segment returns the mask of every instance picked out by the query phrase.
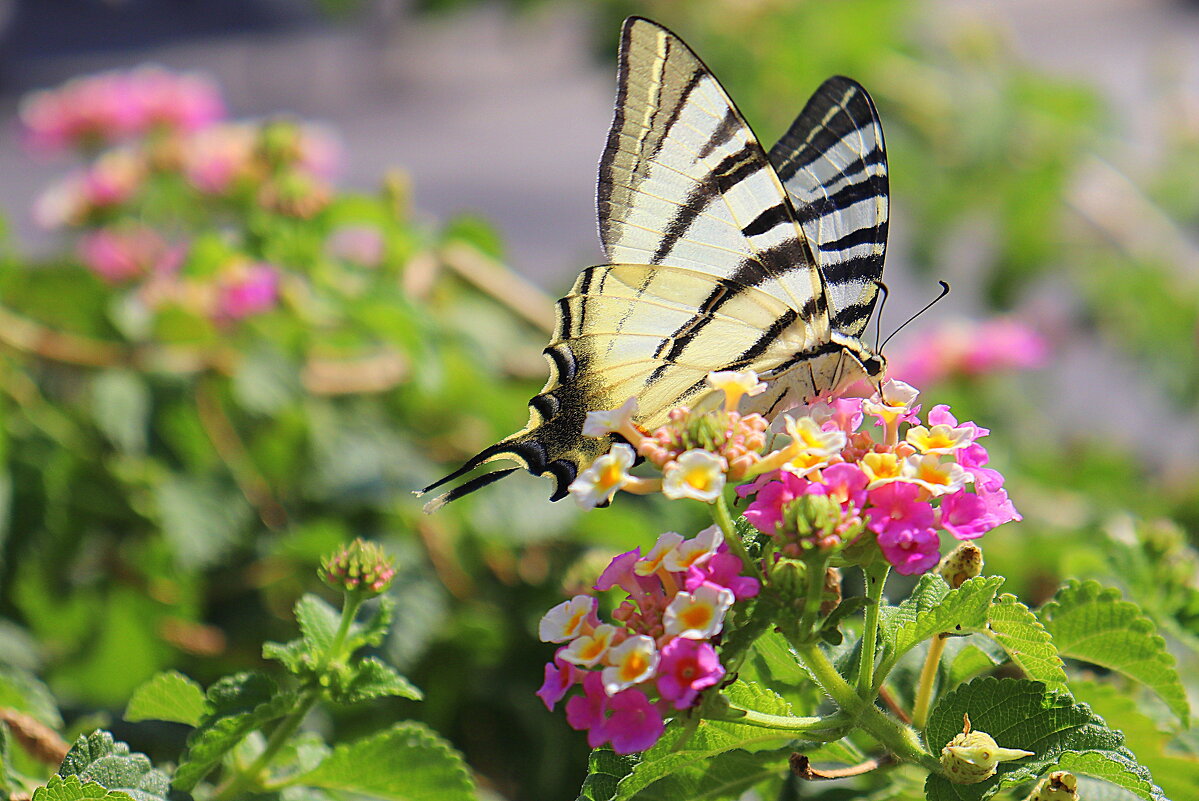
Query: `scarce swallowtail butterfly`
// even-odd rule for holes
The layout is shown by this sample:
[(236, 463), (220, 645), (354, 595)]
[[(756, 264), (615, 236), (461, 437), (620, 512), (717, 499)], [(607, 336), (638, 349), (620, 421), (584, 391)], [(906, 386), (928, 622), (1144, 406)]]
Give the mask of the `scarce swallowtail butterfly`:
[[(600, 163), (597, 204), (600, 237), (609, 264), (586, 268), (557, 306), (557, 328), (546, 350), (551, 374), (542, 392), (530, 400), (530, 420), (522, 430), (481, 451), (460, 468), (421, 491), (421, 495), (494, 460), (504, 459), (557, 482), (552, 500), (563, 498), (575, 476), (610, 447), (610, 439), (582, 436), (586, 413), (615, 408), (636, 395), (639, 426), (652, 429), (666, 422), (670, 408), (697, 403), (710, 389), (705, 380), (709, 371), (754, 369), (769, 386), (766, 392), (743, 402), (742, 411), (772, 416), (795, 405), (838, 394), (858, 379), (878, 384), (886, 367), (882, 357), (859, 339), (874, 309), (883, 263), (888, 221), (888, 175), (882, 130), (872, 99), (858, 83), (845, 77), (831, 77), (819, 87), (784, 136), (767, 154), (716, 78), (680, 38), (652, 21), (632, 16), (622, 28), (615, 116)], [(512, 467), (480, 475), (443, 494), (425, 508), (429, 511), (519, 470)]]

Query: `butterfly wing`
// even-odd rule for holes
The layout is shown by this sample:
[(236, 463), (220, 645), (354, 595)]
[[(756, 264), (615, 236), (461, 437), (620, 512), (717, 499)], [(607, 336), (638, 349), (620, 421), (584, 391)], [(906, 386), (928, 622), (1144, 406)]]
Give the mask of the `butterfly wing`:
[(819, 87), (784, 136), (773, 147), (768, 156), (794, 202), (798, 218), (814, 247), (816, 262), (827, 284), (832, 328), (855, 337), (861, 334), (873, 311), (883, 266), (888, 226), (889, 194), (886, 154), (881, 124), (874, 103), (864, 88), (849, 78), (835, 75)]

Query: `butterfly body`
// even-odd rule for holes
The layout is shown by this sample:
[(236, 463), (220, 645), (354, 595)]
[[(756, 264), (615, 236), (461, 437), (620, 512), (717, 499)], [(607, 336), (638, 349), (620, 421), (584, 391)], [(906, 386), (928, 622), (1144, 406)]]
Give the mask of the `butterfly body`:
[[(857, 380), (880, 381), (884, 361), (859, 338), (872, 312), (885, 249), (888, 206), (886, 157), (877, 113), (865, 90), (848, 78), (833, 77), (820, 86), (783, 138), (767, 153), (713, 75), (678, 37), (650, 20), (627, 19), (622, 32), (616, 111), (600, 164), (597, 199), (600, 238), (609, 263), (583, 269), (570, 292), (557, 303), (557, 329), (545, 350), (551, 373), (543, 391), (531, 400), (526, 428), (484, 450), (425, 492), (495, 459), (508, 459), (536, 474), (552, 475), (560, 499), (577, 473), (610, 447), (609, 440), (581, 435), (587, 412), (616, 408), (634, 395), (638, 400), (638, 424), (649, 429), (665, 423), (670, 408), (699, 403), (710, 390), (704, 379), (713, 370), (754, 369), (769, 387), (742, 409), (772, 415), (795, 405), (838, 394)], [(440, 497), (432, 506), (460, 497), (512, 472), (513, 468), (478, 476)]]

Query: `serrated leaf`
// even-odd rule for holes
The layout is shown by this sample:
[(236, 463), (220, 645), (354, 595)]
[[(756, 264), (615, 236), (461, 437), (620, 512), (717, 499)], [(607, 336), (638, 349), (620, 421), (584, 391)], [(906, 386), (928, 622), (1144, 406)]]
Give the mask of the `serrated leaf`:
[(611, 801), (615, 798), (619, 781), (629, 775), (634, 767), (641, 758), (637, 755), (618, 755), (607, 746), (592, 750), (588, 760), (588, 771), (576, 801)]
[(884, 654), (879, 670), (879, 676), (885, 676), (902, 655), (924, 639), (938, 634), (985, 628), (988, 608), (1004, 579), (999, 576), (982, 576), (970, 579), (957, 589), (951, 589), (943, 579), (934, 574), (924, 574), (911, 595), (897, 607), (884, 607), (881, 611), (881, 632)]
[(1189, 723), (1190, 710), (1185, 690), (1175, 668), (1175, 658), (1167, 651), (1164, 639), (1156, 633), (1156, 626), (1134, 603), (1123, 600), (1119, 591), (1113, 588), (1105, 589), (1096, 581), (1079, 582), (1071, 580), (1037, 613), (1062, 655), (1114, 670), (1141, 683), (1161, 698), (1185, 726)]
[(273, 681), (261, 674), (244, 673), (222, 679), (209, 688), (207, 699), (212, 711), (204, 717), (199, 727), (188, 736), (187, 749), (176, 771), (172, 786), (189, 793), (229, 750), (233, 748), (250, 732), (285, 715), (293, 709), (299, 697), (293, 692), (277, 692)]
[(988, 633), (1007, 653), (1014, 663), (1020, 667), (1029, 678), (1043, 682), (1052, 689), (1065, 689), (1067, 679), (1062, 661), (1058, 654), (1054, 641), (1029, 608), (1017, 600), (1014, 595), (1004, 594), (991, 607), (988, 613)]
[(340, 613), (329, 604), (319, 597), (309, 593), (302, 596), (294, 605), (294, 612), (304, 640), (312, 655), (319, 656), (326, 654), (333, 642), (340, 620)]
[(744, 792), (769, 779), (779, 777), (786, 771), (792, 750), (788, 749), (751, 753), (738, 749), (720, 754), (684, 770), (679, 770), (637, 794), (638, 801), (677, 801), (682, 798), (691, 801), (711, 801), (740, 798)]
[(1066, 769), (1092, 775), (1117, 777), (1119, 785), (1134, 792), (1147, 801), (1166, 801), (1163, 792), (1153, 784), (1149, 771), (1137, 763), (1134, 755), (1123, 745), (1123, 734), (1110, 729), (1088, 706), (1075, 702), (1068, 694), (1051, 691), (1041, 682), (986, 677), (972, 681), (946, 694), (931, 712), (925, 735), (927, 745), (935, 754), (962, 730), (963, 715), (968, 713), (973, 730), (989, 733), (1000, 746), (1034, 751), (1034, 755), (1023, 759), (1000, 763), (997, 775), (980, 783), (968, 785), (953, 784), (940, 774), (930, 774), (925, 788), (929, 801), (981, 801), (1006, 788), (1029, 782), (1067, 762), (1073, 766)]
[[(682, 727), (673, 727), (656, 744), (644, 752), (630, 775), (619, 783), (616, 799), (629, 799), (651, 785), (681, 770), (700, 770), (717, 755), (737, 749), (749, 752), (766, 751), (778, 749), (793, 739), (785, 733), (739, 723), (724, 721), (702, 720), (684, 745), (677, 742)], [(739, 681), (722, 691), (732, 702), (742, 707), (773, 715), (792, 715), (791, 706), (773, 691), (751, 682)]]
[(124, 719), (131, 722), (150, 720), (160, 720), (182, 723), (193, 726), (198, 725), (205, 712), (205, 695), (200, 685), (186, 676), (175, 671), (167, 671), (156, 675), (135, 690), (126, 707)]
[(423, 700), (423, 693), (393, 668), (373, 657), (367, 657), (353, 666), (354, 675), (345, 687), (337, 689), (333, 694), (333, 698), (337, 703), (350, 704), (377, 697), (396, 696), (411, 700)]
[(132, 797), (125, 792), (108, 790), (101, 785), (95, 782), (82, 783), (77, 776), (63, 777), (55, 774), (50, 778), (45, 786), (35, 789), (32, 796), (33, 801), (82, 801), (96, 799), (104, 799), (128, 801)]
[(1002, 657), (996, 659), (992, 655), (982, 648), (973, 644), (966, 644), (950, 657), (947, 650), (946, 656), (943, 661), (945, 672), (945, 689), (950, 689), (982, 673), (995, 667), (1003, 661)]
[(448, 743), (422, 724), (408, 721), (361, 740), (340, 745), (314, 770), (295, 779), (293, 783), (399, 801), (441, 801), (472, 800), (476, 798), (475, 789), (463, 759)]
[(110, 733), (98, 730), (89, 735), (80, 735), (66, 755), (58, 771), (61, 777), (76, 776), (81, 783), (95, 782), (106, 789), (120, 791), (137, 801), (161, 801), (167, 797), (171, 781), (165, 773), (154, 768), (148, 758), (143, 754), (131, 752), (125, 743), (115, 741)]

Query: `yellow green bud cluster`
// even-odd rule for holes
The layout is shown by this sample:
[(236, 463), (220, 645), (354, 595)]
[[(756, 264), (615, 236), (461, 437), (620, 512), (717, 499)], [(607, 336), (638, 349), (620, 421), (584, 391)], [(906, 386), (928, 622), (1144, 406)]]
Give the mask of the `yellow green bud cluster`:
[(1026, 797), (1025, 801), (1079, 801), (1078, 782), (1074, 775), (1064, 771), (1056, 771), (1041, 779), (1031, 793)]
[(968, 716), (964, 716), (964, 731), (953, 738), (942, 750), (940, 763), (944, 774), (951, 782), (959, 784), (972, 784), (984, 781), (996, 774), (999, 762), (1015, 760), (1030, 756), (1035, 752), (1000, 747), (990, 735), (981, 731), (972, 731)]
[(781, 552), (786, 556), (799, 557), (803, 552), (813, 550), (831, 550), (856, 539), (865, 529), (865, 522), (856, 514), (847, 514), (837, 499), (829, 496), (812, 494), (800, 496), (789, 503), (783, 511), (783, 518), (777, 529)]
[(663, 468), (689, 450), (703, 450), (723, 457), (729, 467), (729, 477), (736, 479), (742, 477), (760, 460), (760, 452), (765, 446), (765, 433), (769, 423), (760, 414), (742, 415), (738, 411), (722, 410), (703, 412), (693, 411), (684, 406), (670, 410), (669, 422), (638, 442), (637, 447), (639, 452), (658, 467)]
[(938, 574), (953, 588), (957, 589), (967, 580), (981, 575), (983, 566), (983, 556), (981, 548), (971, 542), (963, 542), (941, 560), (937, 569)]
[(396, 574), (392, 561), (378, 544), (358, 538), (339, 551), (323, 559), (319, 573), (321, 580), (333, 589), (350, 593), (361, 593), (371, 596), (380, 594), (386, 590)]

